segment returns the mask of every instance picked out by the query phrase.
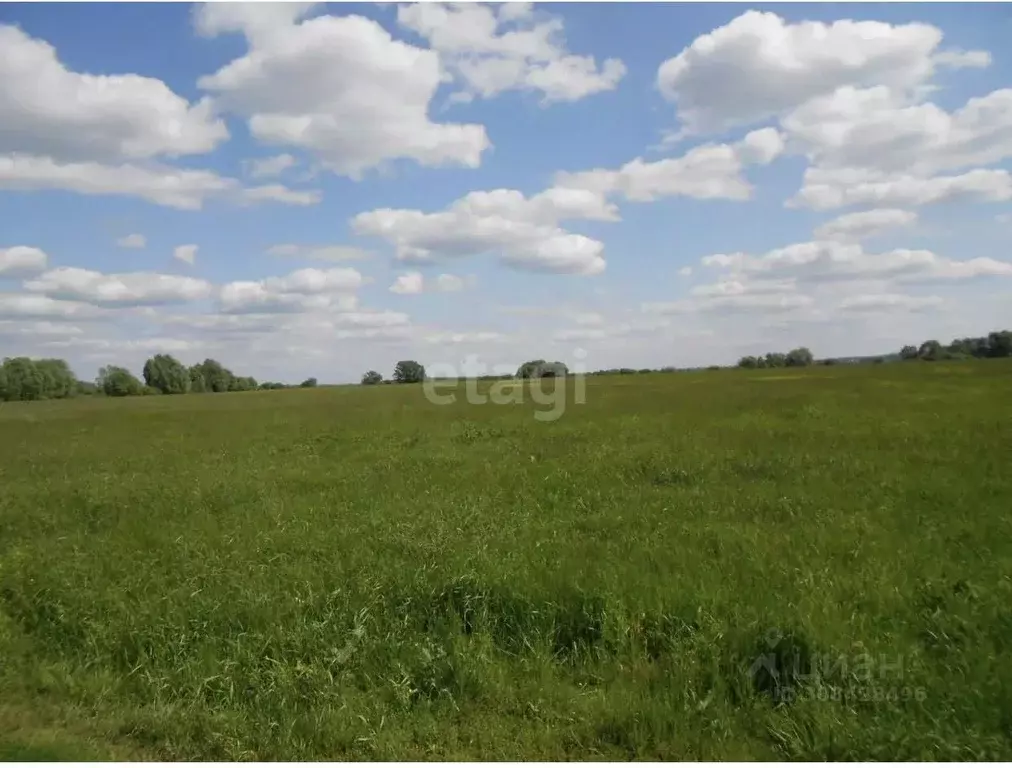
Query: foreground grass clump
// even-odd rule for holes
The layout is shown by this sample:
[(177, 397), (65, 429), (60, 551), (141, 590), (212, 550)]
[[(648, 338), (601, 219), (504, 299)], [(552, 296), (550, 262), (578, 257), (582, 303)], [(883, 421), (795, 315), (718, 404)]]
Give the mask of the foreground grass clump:
[(0, 409), (0, 757), (10, 759), (582, 759), (1012, 759), (1012, 474), (1012, 367), (1002, 360), (964, 363), (820, 368), (795, 372), (729, 371), (591, 379), (586, 400), (549, 424), (532, 418), (537, 405), (432, 405), (415, 386), (314, 389), (192, 397), (5, 404)]

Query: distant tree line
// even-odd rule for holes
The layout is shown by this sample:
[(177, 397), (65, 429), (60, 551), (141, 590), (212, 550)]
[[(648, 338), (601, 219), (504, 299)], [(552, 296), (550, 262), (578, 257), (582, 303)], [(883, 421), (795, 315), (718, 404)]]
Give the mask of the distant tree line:
[[(143, 380), (124, 367), (108, 366), (101, 368), (94, 383), (77, 380), (66, 361), (57, 359), (6, 358), (0, 366), (0, 401), (59, 399), (83, 395), (101, 395), (117, 397), (163, 394), (167, 395), (285, 389), (290, 385), (274, 382), (258, 383), (254, 377), (236, 375), (217, 361), (210, 359), (188, 367), (170, 355), (159, 354), (147, 360), (142, 371)], [(316, 387), (317, 379), (311, 378), (302, 382), (301, 387)]]
[[(499, 380), (516, 378), (527, 379), (540, 378), (563, 377), (569, 375), (568, 367), (562, 362), (548, 362), (544, 360), (534, 360), (527, 362), (520, 366), (515, 375), (505, 374), (490, 374), (473, 377), (479, 380)], [(362, 375), (361, 384), (366, 385), (374, 385), (386, 383), (418, 383), (426, 380), (425, 367), (413, 359), (397, 362), (391, 379), (385, 380), (378, 371), (371, 370)], [(458, 377), (446, 377), (450, 379)]]
[(126, 368), (111, 366), (100, 369), (96, 382), (98, 388), (104, 395), (117, 397), (150, 394), (172, 395), (248, 391), (259, 389), (259, 385), (253, 377), (238, 376), (216, 360), (209, 359), (189, 367), (170, 355), (159, 354), (147, 360), (142, 369), (143, 382)]
[(949, 345), (942, 345), (938, 340), (928, 340), (917, 346), (910, 345), (904, 346), (900, 352), (900, 360), (923, 360), (927, 361), (968, 359), (973, 358), (997, 358), (1012, 357), (1012, 330), (990, 332), (987, 337), (971, 337), (953, 340)]
[(771, 352), (759, 357), (749, 356), (742, 357), (738, 362), (738, 367), (751, 369), (768, 368), (803, 367), (813, 365), (815, 361), (812, 352), (806, 347), (800, 347), (785, 353)]
[(629, 375), (639, 374), (662, 373), (674, 373), (680, 370), (673, 366), (666, 366), (658, 369), (646, 368), (633, 369), (627, 367), (604, 369), (589, 372), (585, 375), (592, 376)]

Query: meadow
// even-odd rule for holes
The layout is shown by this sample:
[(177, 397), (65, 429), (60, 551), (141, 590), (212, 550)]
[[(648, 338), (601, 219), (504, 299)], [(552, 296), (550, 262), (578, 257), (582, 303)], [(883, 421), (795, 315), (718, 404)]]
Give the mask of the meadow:
[(1012, 760), (1012, 360), (985, 360), (593, 377), (586, 381), (586, 401), (550, 423), (534, 419), (538, 403), (433, 405), (417, 385), (359, 386), (225, 394), (0, 404), (0, 759), (381, 759), (845, 759)]

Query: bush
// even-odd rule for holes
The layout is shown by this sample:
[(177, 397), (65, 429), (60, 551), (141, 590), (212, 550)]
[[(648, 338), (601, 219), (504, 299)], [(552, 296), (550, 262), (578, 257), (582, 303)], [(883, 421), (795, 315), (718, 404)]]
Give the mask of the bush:
[(100, 369), (97, 384), (104, 394), (111, 397), (133, 396), (142, 394), (145, 388), (141, 381), (125, 368), (114, 366), (108, 366)]
[(252, 377), (233, 377), (230, 383), (229, 391), (235, 392), (252, 391), (257, 390), (257, 381)]

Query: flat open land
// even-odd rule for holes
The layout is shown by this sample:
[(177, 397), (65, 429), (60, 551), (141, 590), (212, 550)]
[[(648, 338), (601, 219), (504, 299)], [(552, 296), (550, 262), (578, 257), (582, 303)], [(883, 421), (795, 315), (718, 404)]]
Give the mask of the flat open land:
[(434, 405), (413, 385), (0, 404), (0, 757), (218, 759), (1012, 759), (1012, 363), (1005, 361), (819, 367), (790, 372), (732, 370), (590, 378), (585, 401), (550, 424), (533, 419), (538, 404), (472, 405)]

